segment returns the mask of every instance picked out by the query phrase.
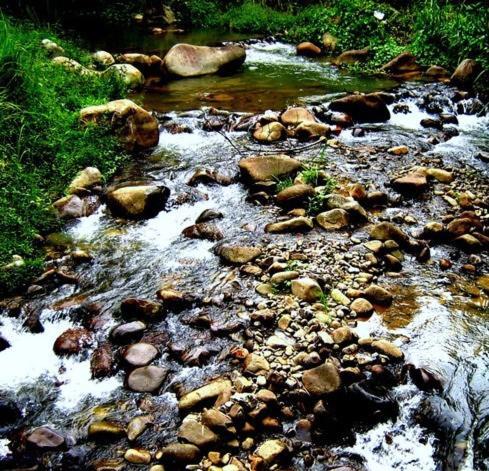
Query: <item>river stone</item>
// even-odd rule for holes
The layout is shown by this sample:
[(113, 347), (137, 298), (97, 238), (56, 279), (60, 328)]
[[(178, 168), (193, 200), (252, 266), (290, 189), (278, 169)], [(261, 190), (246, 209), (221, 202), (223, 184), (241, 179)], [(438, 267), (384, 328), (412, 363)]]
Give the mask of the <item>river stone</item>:
[(393, 189), (402, 194), (409, 196), (414, 194), (418, 194), (424, 191), (428, 188), (428, 184), (426, 176), (421, 173), (413, 172), (402, 177), (396, 178), (391, 182)]
[(280, 118), (282, 122), (285, 126), (292, 126), (296, 127), (302, 123), (316, 122), (316, 118), (310, 111), (303, 107), (292, 107), (283, 112)]
[(65, 53), (64, 49), (52, 40), (46, 38), (41, 41), (41, 47), (51, 56), (57, 56), (61, 55)]
[(299, 298), (308, 302), (314, 302), (321, 298), (323, 293), (321, 288), (317, 282), (311, 278), (305, 277), (301, 278), (292, 280), (291, 287), (291, 291), (293, 295)]
[(137, 68), (130, 64), (113, 64), (106, 69), (102, 74), (104, 76), (114, 76), (118, 78), (123, 81), (126, 86), (131, 89), (137, 89), (143, 86), (145, 81), (144, 75)]
[(157, 348), (150, 344), (141, 342), (128, 346), (123, 353), (123, 357), (126, 362), (130, 365), (138, 367), (148, 365), (158, 354)]
[(359, 316), (369, 316), (373, 313), (374, 309), (374, 308), (370, 302), (366, 299), (362, 298), (357, 298), (352, 302), (350, 306), (351, 310), (355, 311)]
[(278, 272), (272, 275), (270, 282), (274, 285), (279, 285), (287, 281), (293, 280), (299, 277), (300, 276), (299, 272), (295, 271), (285, 271), (281, 272)]
[(195, 222), (197, 224), (204, 223), (217, 219), (221, 219), (225, 216), (220, 212), (212, 209), (206, 209), (199, 215)]
[(348, 227), (349, 223), (349, 217), (347, 211), (340, 209), (333, 209), (326, 212), (321, 213), (316, 216), (316, 221), (319, 226), (326, 230), (335, 230), (342, 229)]
[(455, 245), (467, 252), (471, 253), (480, 251), (483, 247), (481, 242), (477, 238), (470, 234), (465, 234), (456, 238), (454, 241)]
[(130, 463), (135, 464), (149, 464), (152, 458), (151, 453), (146, 450), (136, 449), (127, 449), (124, 455), (124, 459)]
[(170, 310), (179, 311), (188, 307), (192, 306), (197, 300), (197, 298), (190, 294), (179, 291), (175, 289), (168, 288), (164, 288), (157, 291), (157, 297), (162, 300), (164, 308)]
[(372, 342), (371, 347), (378, 352), (386, 355), (392, 358), (397, 359), (402, 359), (404, 355), (403, 354), (400, 348), (396, 346), (392, 343), (386, 340), (378, 340)]
[(273, 223), (267, 224), (265, 227), (265, 231), (269, 233), (290, 233), (308, 231), (314, 228), (312, 219), (308, 217), (296, 217), (284, 221)]
[(325, 206), (330, 209), (341, 209), (348, 212), (352, 217), (354, 219), (360, 221), (364, 221), (368, 220), (368, 216), (366, 211), (360, 204), (360, 203), (353, 198), (349, 196), (344, 196), (336, 193), (334, 194), (327, 195), (324, 201)]
[(111, 375), (113, 373), (114, 361), (112, 349), (111, 345), (107, 341), (97, 347), (92, 353), (90, 361), (90, 365), (92, 377), (97, 379), (104, 378)]
[(321, 49), (317, 46), (314, 44), (310, 42), (302, 42), (296, 46), (296, 51), (297, 55), (301, 56), (310, 57), (316, 57), (320, 55), (321, 53)]
[(82, 189), (88, 189), (96, 185), (99, 185), (102, 181), (102, 174), (97, 168), (93, 167), (88, 167), (81, 171), (80, 171), (70, 184), (67, 191), (70, 194), (76, 193), (77, 190)]
[(127, 427), (127, 436), (130, 441), (137, 439), (148, 427), (154, 421), (154, 417), (150, 415), (144, 415), (142, 416), (136, 417), (130, 421)]
[(270, 180), (291, 174), (297, 171), (301, 168), (301, 163), (297, 160), (282, 154), (278, 155), (254, 156), (242, 159), (239, 163), (240, 170), (243, 178), (249, 182), (257, 182)]
[(390, 306), (393, 301), (393, 295), (386, 289), (372, 283), (364, 292), (364, 296), (370, 301), (376, 304), (386, 306)]
[(468, 218), (456, 218), (447, 225), (447, 232), (453, 237), (457, 237), (465, 234), (469, 232), (473, 226), (473, 221)]
[(178, 431), (178, 436), (183, 439), (190, 443), (195, 445), (201, 448), (207, 447), (219, 441), (219, 436), (216, 434), (209, 428), (193, 419), (187, 419), (183, 421), (183, 422)]
[(226, 71), (235, 70), (243, 64), (246, 58), (246, 52), (244, 48), (240, 46), (232, 45), (221, 47), (196, 46), (187, 44), (178, 44), (173, 46), (163, 59), (163, 67), (168, 74), (180, 77), (190, 77), (211, 74), (226, 70)]
[(270, 371), (270, 366), (268, 361), (262, 356), (258, 354), (254, 353), (249, 353), (246, 357), (244, 361), (244, 371), (249, 373), (258, 374), (262, 372)]
[(473, 83), (479, 72), (480, 68), (474, 60), (470, 59), (464, 59), (457, 67), (450, 79), (451, 84), (452, 84), (463, 89), (468, 89), (472, 87)]
[(353, 332), (348, 326), (344, 326), (336, 329), (331, 333), (331, 335), (335, 343), (339, 345), (350, 343), (352, 342), (355, 337), (354, 333)]
[(350, 303), (350, 299), (338, 289), (336, 288), (335, 288), (331, 290), (330, 295), (333, 300), (337, 303), (341, 305), (348, 306)]
[(403, 75), (407, 73), (416, 73), (421, 71), (421, 67), (417, 64), (416, 57), (412, 53), (408, 52), (403, 52), (387, 63), (382, 66), (381, 70), (393, 75)]
[(232, 382), (226, 379), (219, 379), (186, 394), (180, 398), (178, 406), (180, 410), (184, 410), (193, 408), (200, 404), (201, 402), (217, 398), (220, 395), (229, 393), (232, 388)]
[(191, 444), (173, 443), (166, 446), (161, 450), (162, 460), (166, 462), (181, 464), (189, 464), (199, 462), (201, 454), (200, 449), (196, 446)]
[(386, 105), (382, 99), (376, 95), (372, 94), (366, 95), (352, 95), (332, 101), (328, 107), (333, 111), (337, 111), (349, 114), (355, 122), (379, 122), (388, 121), (390, 118), (390, 113)]
[(157, 119), (147, 111), (130, 100), (125, 99), (108, 102), (108, 104), (92, 106), (84, 108), (80, 111), (80, 119), (83, 124), (110, 123), (122, 144), (127, 150), (142, 149), (147, 149), (156, 146), (159, 140), (159, 125)]
[[(214, 170), (206, 169), (197, 169), (187, 183), (187, 185), (192, 186), (196, 186), (200, 184), (209, 185), (216, 184), (224, 186), (228, 186), (233, 182), (232, 178), (225, 175), (221, 174)], [(200, 222), (205, 222), (204, 220)]]
[(409, 245), (410, 238), (406, 233), (397, 226), (392, 223), (388, 222), (383, 222), (375, 225), (371, 227), (369, 233), (371, 238), (377, 240), (383, 241), (390, 240), (394, 240), (400, 244), (401, 246), (405, 246)]
[(114, 215), (131, 219), (151, 218), (157, 215), (160, 211), (164, 209), (170, 193), (170, 191), (167, 187), (154, 185), (141, 185), (137, 186), (130, 186), (119, 188), (107, 194), (107, 203), (109, 208)]
[(310, 197), (314, 196), (315, 192), (314, 188), (312, 186), (305, 184), (296, 184), (286, 188), (278, 193), (276, 197), (277, 204), (283, 207), (297, 207), (305, 205), (308, 201)]
[(88, 215), (86, 211), (86, 206), (83, 200), (78, 196), (73, 194), (61, 198), (54, 202), (52, 206), (56, 209), (57, 216), (63, 219), (67, 219), (80, 218)]
[(324, 364), (312, 369), (305, 371), (302, 378), (303, 385), (308, 392), (313, 395), (318, 396), (333, 392), (339, 389), (341, 385), (341, 381), (340, 376), (336, 367), (333, 363), (329, 362), (324, 363)]
[(227, 415), (217, 409), (206, 409), (202, 414), (201, 418), (202, 424), (219, 433), (228, 434), (235, 431), (234, 425), (232, 419)]
[(86, 328), (73, 328), (67, 330), (60, 335), (56, 340), (53, 347), (54, 352), (58, 355), (71, 355), (79, 353), (82, 349), (90, 344), (92, 337), (91, 333)]
[(112, 65), (116, 62), (115, 61), (114, 57), (108, 52), (102, 50), (95, 52), (92, 56), (92, 58), (96, 65), (103, 67), (107, 67)]
[(272, 439), (266, 441), (259, 446), (256, 451), (256, 455), (263, 459), (264, 462), (269, 465), (274, 462), (281, 458), (287, 451), (287, 447), (285, 443), (281, 440), (277, 439)]
[(322, 123), (312, 122), (302, 122), (295, 128), (294, 133), (295, 138), (302, 141), (306, 141), (318, 138), (324, 136), (328, 136), (331, 134), (331, 130), (330, 126)]
[(394, 146), (388, 149), (387, 151), (389, 154), (396, 155), (405, 155), (409, 153), (409, 149), (408, 147), (404, 145), (399, 145), (401, 146)]
[(262, 249), (259, 247), (251, 246), (247, 246), (231, 245), (225, 244), (227, 245), (221, 245), (217, 250), (217, 254), (225, 261), (229, 263), (236, 264), (244, 264), (252, 261), (262, 254)]
[(450, 183), (454, 180), (454, 176), (453, 173), (442, 169), (436, 168), (428, 168), (426, 171), (426, 175), (442, 183)]
[(153, 319), (159, 319), (162, 311), (162, 305), (157, 302), (145, 299), (135, 298), (128, 298), (123, 300), (121, 304), (121, 314), (125, 317), (132, 317), (146, 319), (150, 320)]
[(200, 239), (213, 241), (217, 241), (223, 239), (224, 235), (221, 231), (216, 225), (208, 223), (199, 223), (188, 227), (183, 230), (182, 233), (185, 237), (193, 239)]
[(150, 56), (145, 54), (139, 53), (127, 53), (117, 56), (118, 62), (132, 65), (145, 75), (151, 72), (159, 72), (162, 64), (162, 60), (159, 56), (155, 55)]
[(128, 387), (135, 392), (146, 392), (150, 393), (155, 392), (159, 389), (167, 376), (168, 372), (167, 369), (155, 366), (144, 366), (136, 369), (131, 372), (128, 377), (127, 380)]
[(88, 436), (91, 438), (106, 438), (110, 437), (115, 438), (122, 436), (126, 434), (124, 427), (120, 424), (116, 422), (105, 420), (100, 421), (96, 421), (91, 423), (88, 428)]
[(115, 341), (119, 343), (127, 343), (140, 338), (146, 328), (146, 324), (140, 321), (133, 321), (133, 322), (122, 324), (115, 327), (111, 332), (111, 338)]
[(41, 450), (52, 450), (57, 449), (61, 447), (65, 444), (65, 438), (56, 431), (48, 427), (43, 426), (35, 429), (28, 434), (26, 440), (29, 445), (37, 448)]
[(357, 62), (361, 62), (367, 60), (371, 50), (367, 47), (367, 48), (356, 50), (347, 50), (342, 53), (333, 61), (337, 64), (351, 64)]
[(281, 123), (277, 122), (272, 122), (259, 127), (254, 131), (253, 135), (254, 139), (260, 142), (266, 142), (264, 143), (275, 142), (281, 140), (285, 138), (287, 133), (285, 127)]
[(444, 68), (440, 66), (435, 65), (431, 65), (424, 73), (424, 76), (432, 80), (446, 80), (450, 78), (450, 73)]

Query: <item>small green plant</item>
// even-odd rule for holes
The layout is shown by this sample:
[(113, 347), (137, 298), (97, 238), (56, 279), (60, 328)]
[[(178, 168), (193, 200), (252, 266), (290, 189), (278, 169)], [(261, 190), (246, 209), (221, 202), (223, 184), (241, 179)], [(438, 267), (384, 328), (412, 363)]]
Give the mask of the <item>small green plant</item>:
[(314, 186), (318, 186), (320, 178), (320, 169), (316, 166), (311, 166), (303, 170), (299, 175), (300, 179), (306, 184), (308, 184)]
[(319, 303), (323, 305), (325, 311), (329, 309), (329, 300), (330, 298), (329, 293), (325, 293), (323, 292), (320, 297), (318, 301)]
[(306, 267), (307, 264), (301, 261), (297, 260), (288, 260), (287, 263), (287, 268), (292, 271), (296, 271)]
[(325, 180), (324, 184), (321, 188), (314, 196), (310, 197), (308, 204), (307, 211), (309, 215), (315, 215), (321, 212), (324, 208), (324, 203), (328, 196), (333, 192), (337, 185), (336, 180), (330, 177)]
[(294, 185), (292, 178), (288, 177), (281, 179), (276, 178), (276, 189), (277, 193), (279, 193), (284, 190)]

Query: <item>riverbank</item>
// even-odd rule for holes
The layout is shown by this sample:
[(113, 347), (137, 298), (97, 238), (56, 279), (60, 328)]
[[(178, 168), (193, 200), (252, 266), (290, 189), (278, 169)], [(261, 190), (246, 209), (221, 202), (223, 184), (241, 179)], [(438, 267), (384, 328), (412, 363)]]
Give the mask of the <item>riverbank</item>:
[[(67, 185), (80, 170), (88, 166), (97, 166), (107, 179), (125, 158), (117, 139), (103, 127), (81, 127), (79, 123), (79, 110), (86, 106), (99, 104), (122, 97), (126, 94), (125, 86), (116, 78), (91, 75), (74, 74), (52, 63), (48, 51), (41, 47), (41, 41), (47, 38), (53, 40), (65, 50), (66, 54), (84, 64), (88, 63), (90, 54), (78, 48), (72, 42), (61, 40), (50, 31), (15, 22), (5, 17), (0, 17), (0, 106), (2, 110), (0, 117), (0, 214), (0, 231), (2, 235), (0, 246), (0, 266), (12, 264), (11, 268), (0, 270), (0, 291), (6, 293), (22, 286), (41, 270), (43, 263), (42, 254), (38, 246), (43, 236), (59, 226), (50, 206), (54, 199), (62, 195)], [(12, 259), (14, 255), (21, 257)]]

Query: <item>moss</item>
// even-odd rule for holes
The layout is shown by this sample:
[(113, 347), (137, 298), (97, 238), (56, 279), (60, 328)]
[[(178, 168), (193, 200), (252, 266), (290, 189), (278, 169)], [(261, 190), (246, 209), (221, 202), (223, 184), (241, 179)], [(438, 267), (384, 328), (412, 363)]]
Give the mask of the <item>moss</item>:
[(83, 63), (88, 63), (89, 56), (73, 44), (59, 39), (49, 31), (18, 23), (3, 17), (0, 21), (0, 142), (0, 231), (2, 235), (0, 242), (0, 267), (10, 262), (12, 255), (17, 254), (26, 259), (26, 265), (20, 269), (0, 270), (0, 291), (7, 292), (25, 284), (26, 278), (39, 268), (39, 261), (42, 254), (34, 242), (36, 234), (45, 233), (58, 227), (58, 222), (50, 209), (52, 201), (61, 195), (69, 182), (78, 171), (89, 165), (98, 167), (105, 176), (109, 177), (124, 159), (125, 155), (108, 129), (91, 127), (83, 128), (79, 125), (78, 113), (83, 106), (103, 103), (124, 96), (126, 92), (124, 86), (116, 79), (77, 75), (51, 63), (45, 52), (40, 45), (42, 39), (49, 38), (62, 45), (67, 55)]

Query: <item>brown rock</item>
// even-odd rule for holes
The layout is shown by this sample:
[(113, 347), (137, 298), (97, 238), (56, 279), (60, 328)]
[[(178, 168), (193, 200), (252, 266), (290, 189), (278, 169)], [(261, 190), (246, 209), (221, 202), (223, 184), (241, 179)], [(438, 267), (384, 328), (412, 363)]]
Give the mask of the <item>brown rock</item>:
[(308, 217), (296, 217), (284, 221), (273, 223), (267, 224), (265, 227), (265, 231), (269, 233), (288, 233), (309, 231), (314, 227), (312, 219)]
[(130, 365), (136, 367), (146, 366), (154, 360), (159, 353), (156, 347), (150, 344), (146, 343), (137, 343), (127, 347), (122, 355), (125, 361)]
[(252, 246), (246, 246), (230, 245), (226, 244), (220, 246), (216, 251), (221, 258), (223, 260), (229, 263), (236, 264), (244, 264), (252, 261), (262, 254), (262, 250), (260, 247)]
[(370, 48), (363, 48), (365, 49), (353, 50), (349, 50), (345, 51), (336, 58), (335, 61), (336, 64), (351, 64), (357, 62), (361, 62), (367, 60), (370, 53)]
[(351, 303), (350, 308), (354, 311), (360, 316), (369, 316), (373, 313), (374, 309), (374, 308), (370, 302), (366, 299), (362, 298), (357, 298)]
[(186, 394), (179, 399), (179, 410), (184, 410), (193, 408), (205, 401), (217, 398), (219, 396), (232, 390), (232, 383), (226, 379), (219, 379)]
[(257, 182), (269, 180), (294, 173), (301, 168), (301, 163), (298, 161), (285, 155), (272, 155), (270, 156), (255, 156), (242, 159), (239, 163), (239, 166), (242, 174), (245, 179), (252, 182)]
[(58, 449), (65, 445), (65, 438), (56, 431), (48, 427), (41, 426), (35, 429), (28, 434), (26, 440), (27, 444), (40, 450), (51, 450)]
[(386, 289), (374, 284), (372, 284), (365, 290), (364, 295), (368, 300), (376, 304), (386, 306), (390, 306), (393, 301), (393, 297), (391, 293)]
[(392, 358), (397, 359), (402, 359), (404, 356), (400, 348), (396, 347), (395, 345), (390, 342), (386, 340), (379, 340), (372, 342), (371, 347), (375, 350)]
[(198, 447), (194, 445), (190, 444), (173, 443), (168, 445), (161, 450), (162, 459), (165, 463), (188, 464), (197, 463), (200, 459), (201, 453)]
[(337, 230), (346, 228), (349, 224), (349, 216), (346, 210), (340, 209), (333, 209), (326, 212), (321, 213), (316, 216), (316, 221), (319, 226), (326, 230)]
[(479, 72), (480, 68), (474, 60), (470, 59), (464, 59), (457, 67), (450, 79), (452, 84), (463, 89), (468, 89), (472, 87), (473, 83)]
[(297, 55), (301, 56), (312, 57), (316, 57), (320, 55), (321, 53), (321, 49), (312, 43), (310, 42), (303, 42), (299, 44), (298, 44), (296, 48)]
[(421, 71), (421, 67), (417, 63), (415, 56), (409, 52), (404, 52), (397, 56), (389, 62), (384, 65), (381, 69), (386, 72), (393, 75), (403, 75), (407, 73), (418, 73)]
[(292, 280), (291, 287), (292, 294), (297, 297), (308, 302), (314, 302), (321, 298), (323, 293), (321, 288), (317, 282), (311, 278), (305, 277)]
[(316, 122), (316, 118), (310, 111), (303, 107), (292, 107), (283, 112), (280, 118), (282, 122), (285, 126), (292, 126), (296, 127), (302, 123), (307, 123)]
[(73, 328), (67, 330), (60, 335), (56, 340), (53, 347), (54, 352), (58, 355), (71, 355), (79, 353), (82, 349), (90, 344), (92, 337), (91, 333), (86, 328)]
[(330, 362), (323, 363), (324, 364), (310, 370), (305, 371), (303, 375), (302, 381), (306, 390), (312, 395), (319, 396), (333, 392), (339, 389), (341, 385), (341, 380), (336, 366)]
[(207, 447), (219, 441), (219, 436), (206, 426), (200, 423), (193, 419), (187, 419), (183, 421), (183, 422), (178, 431), (178, 436), (186, 441), (199, 447), (200, 448)]
[(130, 389), (136, 392), (146, 392), (151, 393), (157, 391), (165, 380), (168, 373), (167, 369), (155, 366), (146, 366), (139, 368), (137, 368), (130, 373), (127, 379), (127, 384)]
[(90, 362), (92, 377), (98, 379), (103, 378), (109, 376), (113, 373), (114, 361), (112, 349), (109, 343), (105, 342), (99, 346), (93, 351)]
[(313, 187), (309, 185), (305, 184), (297, 184), (289, 187), (283, 190), (277, 194), (276, 199), (278, 204), (283, 207), (296, 207), (306, 205), (310, 197), (314, 196), (315, 192)]
[(259, 127), (254, 131), (253, 136), (256, 141), (266, 143), (275, 142), (281, 140), (285, 138), (287, 133), (285, 127), (281, 123), (277, 122), (272, 122)]
[(385, 103), (381, 98), (374, 94), (370, 94), (366, 95), (352, 95), (332, 101), (329, 106), (330, 110), (346, 113), (351, 116), (355, 122), (382, 122), (390, 119), (390, 113)]

